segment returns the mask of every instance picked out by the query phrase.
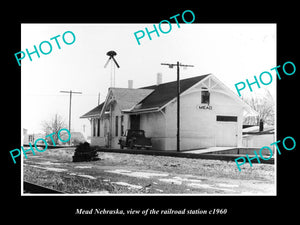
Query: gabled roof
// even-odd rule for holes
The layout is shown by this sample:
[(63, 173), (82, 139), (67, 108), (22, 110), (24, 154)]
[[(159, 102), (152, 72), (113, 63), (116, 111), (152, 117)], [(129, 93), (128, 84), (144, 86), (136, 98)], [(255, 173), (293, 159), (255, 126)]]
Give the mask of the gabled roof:
[(141, 101), (146, 97), (152, 92), (153, 92), (153, 89), (143, 88), (144, 89), (139, 89), (119, 88), (110, 88), (111, 91), (115, 101), (116, 101), (120, 110), (130, 109), (131, 108)]
[(100, 117), (103, 108), (105, 108), (108, 104), (108, 95), (112, 95), (114, 99), (117, 103), (120, 110), (123, 110), (130, 109), (143, 99), (153, 91), (153, 89), (149, 89), (145, 88), (141, 89), (118, 88), (109, 88), (109, 92), (105, 101), (80, 117), (81, 118), (87, 118)]
[[(159, 108), (163, 106), (169, 102), (177, 96), (177, 81), (173, 81), (173, 82), (164, 83), (159, 85), (155, 85), (141, 88), (142, 89), (154, 89), (154, 91), (140, 102), (136, 106), (131, 112), (143, 110), (148, 109)], [(209, 74), (204, 75), (180, 80), (180, 87), (181, 93), (182, 93), (194, 85), (199, 82), (210, 74)]]
[[(80, 118), (90, 118), (96, 116), (98, 117), (105, 112), (106, 108), (113, 102), (117, 102), (119, 109), (125, 113), (133, 114), (146, 113), (157, 111), (163, 108), (177, 96), (177, 80), (172, 82), (164, 83), (159, 85), (155, 85), (139, 88), (141, 89), (117, 88), (110, 88), (107, 96), (105, 102), (90, 111), (82, 116)], [(236, 101), (243, 105), (246, 111), (253, 113), (251, 107), (245, 103), (227, 87), (212, 74), (203, 75), (194, 77), (180, 80), (180, 85), (181, 95), (184, 95), (190, 89), (195, 85), (197, 85), (200, 81), (204, 82), (208, 79), (214, 79), (222, 89), (222, 93), (224, 93), (232, 97)]]
[[(133, 112), (155, 108), (160, 108), (173, 99), (177, 96), (177, 81), (165, 83), (159, 85), (155, 85), (144, 87), (138, 89), (120, 88), (109, 88), (109, 91), (106, 100), (101, 104), (96, 107), (79, 118), (84, 118), (99, 117), (102, 111), (105, 111), (105, 107), (109, 105), (109, 96), (113, 96), (114, 100), (116, 101), (118, 106), (121, 111)], [(180, 85), (181, 93), (185, 91), (206, 77), (211, 74), (204, 75), (185, 79), (180, 80)]]
[(102, 103), (91, 110), (80, 117), (80, 118), (84, 118), (99, 117), (100, 115), (100, 113), (104, 104), (104, 102)]

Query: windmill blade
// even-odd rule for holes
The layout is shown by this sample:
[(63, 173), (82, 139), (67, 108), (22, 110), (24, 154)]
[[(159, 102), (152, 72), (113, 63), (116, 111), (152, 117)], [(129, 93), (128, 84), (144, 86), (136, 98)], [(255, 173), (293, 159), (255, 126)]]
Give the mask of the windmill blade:
[(120, 68), (120, 67), (114, 57), (112, 56), (111, 58), (113, 59), (118, 68)]
[(104, 68), (106, 68), (109, 62), (112, 57), (109, 57), (105, 65), (104, 64)]

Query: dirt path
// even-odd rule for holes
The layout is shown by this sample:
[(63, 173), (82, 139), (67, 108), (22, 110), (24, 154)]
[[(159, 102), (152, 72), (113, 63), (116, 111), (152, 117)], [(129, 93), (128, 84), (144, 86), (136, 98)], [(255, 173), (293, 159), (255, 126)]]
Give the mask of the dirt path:
[(101, 160), (92, 162), (71, 163), (71, 158), (75, 149), (55, 149), (48, 152), (46, 151), (35, 156), (31, 156), (24, 160), (24, 179), (30, 181), (69, 193), (124, 194), (231, 194), (249, 195), (253, 194), (264, 195), (270, 195), (275, 194), (274, 171), (274, 165), (266, 164), (254, 164), (253, 167), (246, 167), (239, 173), (234, 162), (228, 162), (216, 160), (191, 159), (160, 156), (137, 155), (114, 153), (98, 153)]

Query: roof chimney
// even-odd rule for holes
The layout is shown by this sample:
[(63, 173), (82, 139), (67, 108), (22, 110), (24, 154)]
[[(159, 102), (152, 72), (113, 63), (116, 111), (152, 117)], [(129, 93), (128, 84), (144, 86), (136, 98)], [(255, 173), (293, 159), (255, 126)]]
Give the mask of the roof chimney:
[(133, 80), (128, 80), (128, 88), (131, 89), (133, 88)]
[(162, 73), (157, 73), (157, 85), (160, 85), (162, 82)]

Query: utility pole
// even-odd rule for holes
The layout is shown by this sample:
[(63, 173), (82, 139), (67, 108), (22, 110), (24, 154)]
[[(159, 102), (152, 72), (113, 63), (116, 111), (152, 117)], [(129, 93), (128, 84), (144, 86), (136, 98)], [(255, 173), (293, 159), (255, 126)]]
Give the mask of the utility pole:
[[(75, 94), (82, 94), (82, 92), (75, 92), (71, 90), (69, 91), (59, 91), (62, 93), (69, 93), (70, 95), (69, 110), (69, 130), (71, 134), (71, 108), (72, 96), (73, 92)], [(71, 138), (69, 141), (69, 146), (71, 143)]]
[(193, 65), (184, 65), (180, 63), (178, 60), (176, 64), (165, 63), (161, 63), (161, 65), (166, 65), (170, 67), (168, 68), (173, 68), (175, 65), (177, 68), (177, 152), (180, 152), (180, 67), (193, 67)]

